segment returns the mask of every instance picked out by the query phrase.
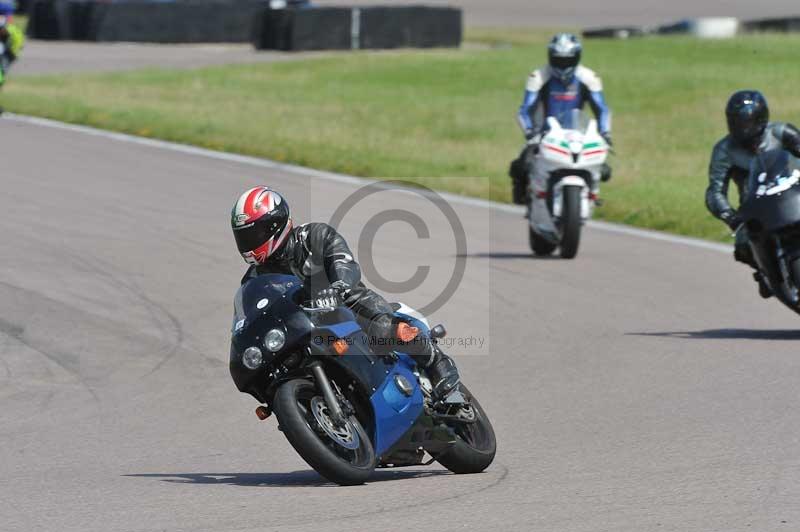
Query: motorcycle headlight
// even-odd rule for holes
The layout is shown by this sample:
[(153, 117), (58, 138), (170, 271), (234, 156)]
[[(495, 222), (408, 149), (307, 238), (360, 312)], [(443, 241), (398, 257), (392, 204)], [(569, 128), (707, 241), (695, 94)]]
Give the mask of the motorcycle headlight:
[(263, 361), (263, 357), (261, 349), (257, 347), (248, 347), (244, 352), (242, 356), (242, 361), (245, 367), (251, 370), (258, 369), (261, 365)]
[(278, 329), (272, 329), (265, 335), (264, 340), (264, 347), (268, 350), (274, 353), (280, 351), (284, 347), (285, 343), (285, 336), (284, 332)]

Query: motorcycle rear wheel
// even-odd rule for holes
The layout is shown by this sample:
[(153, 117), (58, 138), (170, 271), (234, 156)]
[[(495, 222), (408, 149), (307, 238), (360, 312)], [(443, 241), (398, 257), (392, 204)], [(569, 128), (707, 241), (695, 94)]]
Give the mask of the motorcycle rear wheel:
[(482, 472), (493, 462), (496, 452), (496, 437), (492, 426), (485, 412), (478, 401), (462, 383), (459, 390), (469, 400), (476, 417), (475, 422), (470, 424), (455, 424), (450, 425), (456, 433), (455, 444), (451, 448), (435, 457), (438, 462), (446, 468), (456, 474), (469, 474)]
[(529, 242), (531, 249), (536, 256), (549, 256), (556, 250), (557, 245), (550, 242), (537, 234), (529, 227), (528, 229), (529, 233)]
[[(305, 461), (324, 478), (341, 485), (354, 485), (363, 484), (373, 472), (376, 464), (376, 457), (371, 441), (358, 419), (352, 416), (347, 420), (346, 425), (338, 429), (344, 444), (331, 435), (331, 426), (326, 430), (319, 421), (320, 415), (325, 422), (326, 408), (321, 407), (321, 395), (311, 381), (303, 379), (294, 379), (281, 385), (276, 392), (272, 407), (284, 434), (292, 446)], [(319, 410), (315, 417), (314, 408)]]

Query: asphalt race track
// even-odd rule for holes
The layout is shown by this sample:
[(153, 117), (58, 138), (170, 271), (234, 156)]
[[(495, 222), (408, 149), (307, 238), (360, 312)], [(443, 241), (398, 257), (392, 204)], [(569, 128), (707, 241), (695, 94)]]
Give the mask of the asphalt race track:
[[(800, 529), (800, 415), (797, 408), (799, 318), (773, 301), (761, 301), (747, 271), (719, 249), (588, 228), (577, 261), (533, 259), (528, 252), (523, 219), (517, 211), (450, 201), (466, 234), (467, 252), (460, 256), (448, 223), (424, 196), (390, 191), (350, 212), (339, 229), (357, 246), (364, 225), (374, 214), (393, 209), (417, 213), (430, 224), (430, 239), (420, 239), (409, 226), (395, 221), (380, 229), (370, 256), (384, 278), (408, 278), (419, 264), (431, 266), (430, 279), (399, 299), (421, 307), (437, 295), (461, 260), (467, 269), (456, 293), (432, 318), (447, 324), (463, 376), (492, 418), (499, 441), (497, 460), (483, 475), (455, 476), (438, 466), (377, 471), (369, 485), (344, 489), (325, 482), (295, 454), (272, 420), (257, 421), (254, 400), (238, 393), (228, 375), (227, 360), (232, 298), (244, 268), (228, 231), (229, 208), (242, 189), (265, 181), (286, 193), (300, 221), (327, 220), (341, 203), (363, 185), (233, 157), (216, 157), (0, 118), (0, 143), (3, 147), (0, 216), (0, 530), (58, 532), (452, 530), (595, 532), (787, 531)], [(794, 2), (727, 2), (722, 14), (713, 2), (545, 2), (463, 0), (468, 25), (566, 26), (664, 22), (690, 15), (778, 16), (793, 12)], [(168, 68), (286, 58), (240, 46), (103, 45), (31, 42), (14, 74), (163, 66)]]
[(367, 486), (340, 489), (323, 481), (296, 455), (271, 419), (260, 423), (253, 413), (255, 401), (237, 392), (228, 376), (227, 363), (232, 298), (244, 268), (228, 231), (229, 208), (242, 189), (264, 181), (283, 191), (295, 207), (297, 221), (324, 220), (360, 185), (229, 157), (216, 158), (22, 122), (11, 117), (0, 120), (0, 143), (3, 147), (0, 266), (0, 525), (3, 531), (299, 531), (392, 530), (681, 531), (796, 530), (800, 521), (800, 414), (797, 407), (799, 318), (773, 301), (761, 301), (747, 271), (719, 250), (589, 228), (577, 261), (537, 260), (528, 254), (524, 223), (518, 212), (451, 201), (467, 237), (467, 252), (460, 256), (448, 227), (426, 197), (401, 191), (382, 192), (347, 215), (340, 227), (356, 249), (363, 224), (376, 212), (397, 209), (417, 213), (430, 224), (430, 238), (419, 238), (405, 223), (391, 222), (380, 229), (371, 255), (380, 274), (394, 280), (406, 279), (420, 263), (431, 267), (430, 280), (400, 299), (420, 307), (433, 299), (460, 259), (466, 262), (460, 289), (432, 318), (447, 323), (451, 339), (475, 339), (474, 345), (448, 348), (459, 360), (464, 378), (491, 416), (500, 443), (496, 462), (483, 475), (455, 476), (438, 466), (378, 471)]
[[(353, 4), (416, 4), (458, 6), (464, 9), (466, 25), (505, 27), (509, 26), (560, 27), (637, 24), (654, 25), (664, 24), (689, 17), (712, 16), (730, 16), (746, 18), (757, 18), (787, 16), (796, 16), (800, 13), (795, 0), (771, 0), (767, 2), (753, 2), (749, 0), (674, 0), (667, 2), (660, 0), (606, 0), (595, 2), (580, 0), (428, 0), (421, 2), (414, 0), (358, 0)], [(321, 5), (343, 5), (342, 0), (315, 0), (314, 3)]]
[(26, 46), (19, 63), (14, 65), (14, 75), (24, 75), (131, 70), (142, 68), (196, 68), (216, 65), (294, 60), (322, 54), (318, 52), (291, 53), (270, 51), (257, 51), (249, 44), (196, 44), (176, 45), (129, 43), (95, 43), (32, 40)]

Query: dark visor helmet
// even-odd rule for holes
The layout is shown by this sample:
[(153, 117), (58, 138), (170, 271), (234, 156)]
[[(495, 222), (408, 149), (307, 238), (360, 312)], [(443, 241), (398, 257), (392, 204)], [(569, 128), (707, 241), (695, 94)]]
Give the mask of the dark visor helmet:
[(548, 59), (552, 74), (561, 81), (565, 85), (571, 82), (574, 77), (576, 69), (581, 60), (582, 45), (575, 35), (567, 33), (559, 33), (553, 37), (548, 46)]
[(759, 91), (751, 90), (743, 90), (735, 93), (730, 97), (726, 107), (726, 115), (729, 133), (734, 140), (745, 147), (754, 147), (760, 143), (769, 120), (769, 111), (766, 99)]
[(265, 186), (259, 186), (248, 190), (239, 197), (232, 210), (231, 224), (238, 249), (244, 260), (249, 264), (258, 265), (263, 264), (276, 252), (281, 248), (292, 227), (292, 221), (288, 204), (281, 195)]

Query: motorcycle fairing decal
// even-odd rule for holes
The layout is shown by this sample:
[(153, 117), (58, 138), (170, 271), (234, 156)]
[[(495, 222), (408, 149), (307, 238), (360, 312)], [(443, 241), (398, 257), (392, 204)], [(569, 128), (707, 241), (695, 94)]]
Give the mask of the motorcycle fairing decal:
[[(760, 185), (756, 192), (756, 196), (760, 197), (765, 195), (768, 196), (778, 194), (787, 190), (799, 182), (800, 182), (800, 170), (795, 169), (790, 176), (779, 176), (775, 178), (776, 185), (768, 188), (764, 185)], [(763, 183), (767, 177), (766, 173), (761, 173), (758, 178), (759, 183)]]
[(559, 153), (565, 155), (569, 155), (571, 154), (567, 150), (563, 150), (552, 145), (544, 145), (545, 148), (557, 153)]
[(589, 156), (601, 154), (606, 152), (606, 150), (604, 149), (596, 149), (598, 150), (593, 150), (584, 152), (583, 155), (585, 156)]

